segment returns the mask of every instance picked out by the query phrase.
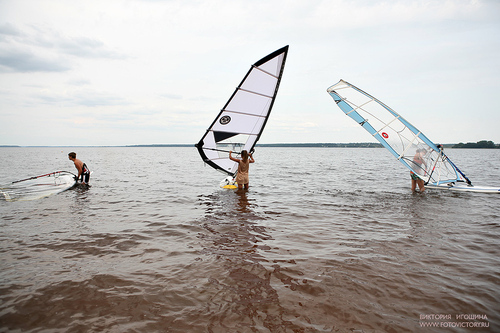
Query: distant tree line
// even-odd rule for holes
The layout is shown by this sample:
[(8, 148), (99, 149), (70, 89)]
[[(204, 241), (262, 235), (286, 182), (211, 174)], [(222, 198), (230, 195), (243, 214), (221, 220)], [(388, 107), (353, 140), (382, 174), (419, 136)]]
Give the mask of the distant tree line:
[(483, 140), (475, 143), (471, 142), (465, 143), (465, 144), (461, 142), (457, 144), (454, 145), (453, 148), (490, 148), (488, 149), (495, 148), (500, 148), (500, 145), (496, 145), (493, 141), (489, 141)]

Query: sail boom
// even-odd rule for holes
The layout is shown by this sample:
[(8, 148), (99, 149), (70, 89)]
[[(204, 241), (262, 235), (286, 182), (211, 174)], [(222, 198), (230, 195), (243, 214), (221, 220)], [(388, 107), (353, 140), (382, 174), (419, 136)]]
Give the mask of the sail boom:
[(400, 158), (402, 158), (406, 155), (408, 151), (411, 147), (417, 140), (418, 138), (418, 134), (414, 134), (413, 138), (410, 142), (410, 143), (405, 146), (403, 151), (400, 155)]
[[(257, 136), (257, 134), (249, 132), (248, 133), (242, 132), (238, 133), (240, 135), (246, 135), (253, 136)], [(223, 133), (234, 133), (232, 132), (228, 132), (218, 131), (216, 132)], [(208, 130), (211, 132), (213, 132), (213, 130)], [(210, 148), (206, 148), (204, 149), (208, 149)]]

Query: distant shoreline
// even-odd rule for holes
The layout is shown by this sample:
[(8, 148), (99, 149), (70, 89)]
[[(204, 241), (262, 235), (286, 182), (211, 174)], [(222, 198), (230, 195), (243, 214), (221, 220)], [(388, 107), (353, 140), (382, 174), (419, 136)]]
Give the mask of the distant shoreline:
[[(380, 143), (366, 142), (362, 142), (360, 143), (281, 143), (257, 144), (256, 147), (268, 147), (291, 148), (384, 148)], [(78, 146), (32, 146), (10, 145), (0, 145), (0, 148), (66, 148), (73, 147), (71, 148), (88, 147), (119, 147), (126, 148), (161, 147), (194, 147), (194, 144), (141, 144), (137, 145), (114, 145)], [(483, 145), (472, 143), (462, 144), (464, 143), (456, 144), (452, 143), (450, 144), (443, 144), (443, 148), (454, 148), (477, 149), (496, 149), (500, 148), (500, 145), (494, 144), (484, 147)]]
[[(322, 148), (383, 148), (382, 144), (376, 143), (274, 143), (270, 144), (257, 144), (256, 147), (262, 147), (307, 148), (321, 147)], [(195, 147), (195, 144), (140, 144), (136, 145), (116, 145), (76, 146), (31, 146), (9, 145), (0, 145), (0, 148), (68, 148), (91, 147), (101, 147), (134, 148), (167, 147)]]

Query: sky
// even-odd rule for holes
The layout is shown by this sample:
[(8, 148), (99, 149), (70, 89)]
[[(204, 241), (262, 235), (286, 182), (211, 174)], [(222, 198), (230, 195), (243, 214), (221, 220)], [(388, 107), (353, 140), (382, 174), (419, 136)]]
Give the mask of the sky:
[(253, 63), (285, 45), (290, 47), (278, 95), (260, 143), (374, 142), (373, 138), (339, 109), (325, 90), (342, 78), (376, 97), (399, 113), (437, 143), (475, 142), (488, 139), (500, 144), (500, 1), (492, 0), (234, 0), (96, 0), (77, 1), (55, 0), (0, 0), (0, 145), (93, 146), (152, 144), (193, 144), (199, 141)]

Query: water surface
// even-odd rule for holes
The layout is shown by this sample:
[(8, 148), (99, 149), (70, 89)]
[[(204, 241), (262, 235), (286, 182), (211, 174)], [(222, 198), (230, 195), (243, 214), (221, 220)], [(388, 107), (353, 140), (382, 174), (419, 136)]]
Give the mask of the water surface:
[[(217, 186), (224, 176), (202, 163), (195, 148), (0, 148), (0, 183), (58, 170), (74, 171), (66, 153), (73, 149), (93, 171), (90, 188), (77, 188), (39, 200), (10, 202), (0, 201), (0, 332), (480, 332), (500, 331), (500, 228), (499, 195), (430, 190), (422, 194), (411, 194), (409, 174), (384, 149), (350, 148), (258, 148), (250, 172), (251, 189), (246, 192), (223, 190)], [(475, 184), (500, 186), (500, 150), (448, 149), (447, 153)], [(471, 322), (490, 326), (482, 328), (456, 327)], [(482, 317), (470, 319), (471, 314)], [(421, 325), (439, 325), (434, 328)]]

